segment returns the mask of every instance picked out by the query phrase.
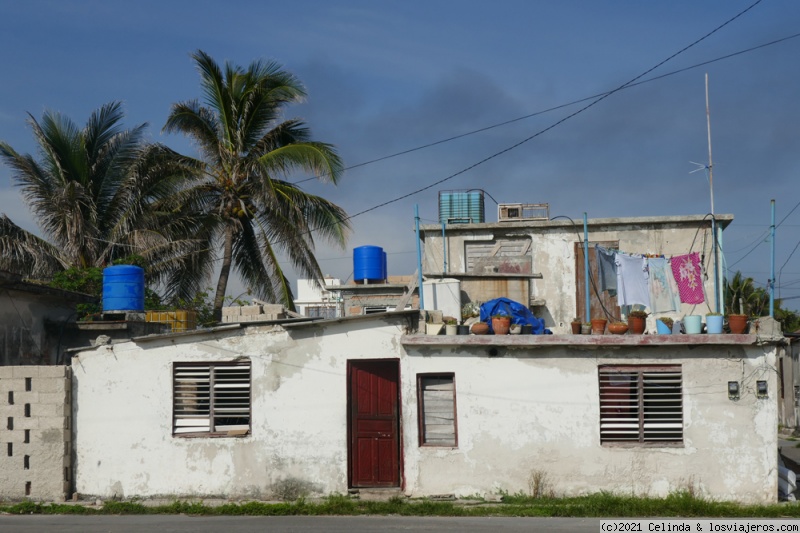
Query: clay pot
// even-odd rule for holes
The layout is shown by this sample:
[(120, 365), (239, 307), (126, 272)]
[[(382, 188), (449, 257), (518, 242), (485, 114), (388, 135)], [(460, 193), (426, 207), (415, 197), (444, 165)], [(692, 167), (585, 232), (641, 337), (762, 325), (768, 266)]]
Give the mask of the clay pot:
[(505, 335), (509, 333), (510, 326), (511, 320), (510, 316), (495, 316), (491, 318), (492, 322), (492, 329), (495, 335)]
[(646, 326), (646, 318), (638, 317), (628, 317), (628, 328), (632, 334), (643, 334), (645, 330)]
[(596, 319), (591, 319), (592, 330), (592, 334), (597, 335), (604, 335), (607, 322), (607, 319), (598, 318)]
[(729, 327), (732, 334), (742, 334), (746, 331), (748, 323), (748, 319), (747, 315), (732, 315), (734, 314), (728, 316)]
[(489, 333), (489, 325), (485, 322), (477, 322), (472, 325), (471, 330), (472, 334), (477, 335), (485, 335)]
[(608, 325), (608, 331), (613, 334), (619, 335), (625, 334), (628, 330), (628, 325), (624, 323), (612, 323)]
[(581, 329), (582, 323), (580, 322), (572, 322), (571, 325), (572, 334), (576, 335), (581, 334)]

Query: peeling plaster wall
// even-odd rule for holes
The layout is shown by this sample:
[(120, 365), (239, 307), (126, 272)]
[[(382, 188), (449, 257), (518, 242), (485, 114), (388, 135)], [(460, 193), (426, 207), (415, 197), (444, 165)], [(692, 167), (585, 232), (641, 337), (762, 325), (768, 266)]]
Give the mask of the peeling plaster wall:
[[(289, 330), (268, 326), (253, 326), (233, 331), (123, 343), (81, 352), (73, 361), (75, 483), (78, 493), (106, 497), (180, 495), (267, 498), (280, 481), (294, 477), (319, 494), (347, 492), (347, 399), (346, 368), (348, 359), (400, 359), (402, 480), (405, 493), (414, 496), (445, 494), (464, 495), (528, 492), (531, 472), (545, 472), (556, 494), (594, 493), (601, 490), (657, 496), (689, 487), (712, 498), (753, 502), (774, 502), (777, 495), (777, 385), (774, 347), (749, 345), (556, 347), (501, 349), (502, 357), (488, 358), (486, 346), (430, 347), (400, 344), (404, 320), (378, 319)], [(599, 437), (598, 364), (680, 364), (683, 368), (684, 446), (669, 448), (618, 448), (600, 445)], [(229, 360), (248, 356), (252, 365), (252, 434), (239, 438), (177, 438), (172, 436), (172, 362)], [(458, 448), (419, 447), (418, 442), (416, 373), (455, 372), (457, 403)], [(727, 381), (742, 381), (741, 400), (733, 402), (727, 398)], [(755, 381), (768, 381), (769, 399), (755, 398)]]
[[(413, 351), (405, 363), (415, 372), (456, 372), (458, 448), (417, 447), (416, 410), (404, 409), (407, 448), (405, 468), (407, 492), (417, 495), (451, 493), (459, 495), (528, 492), (532, 473), (542, 471), (556, 494), (575, 495), (604, 490), (626, 494), (665, 496), (670, 492), (690, 488), (711, 498), (749, 502), (774, 502), (777, 497), (777, 386), (774, 351), (753, 346), (720, 347), (622, 348), (607, 350), (586, 350), (552, 347), (523, 354), (516, 351), (500, 358), (487, 358), (485, 348), (471, 354), (430, 348)], [(599, 364), (681, 364), (683, 377), (684, 421), (684, 446), (668, 448), (613, 447), (600, 445), (598, 369)], [(742, 381), (742, 398), (735, 402), (727, 398), (727, 381)], [(769, 399), (755, 398), (756, 379), (768, 381)], [(410, 378), (403, 383), (404, 398), (416, 396), (415, 383)]]
[[(81, 353), (73, 358), (75, 406), (75, 468), (76, 490), (82, 494), (109, 497), (184, 495), (268, 498), (275, 483), (293, 477), (317, 493), (347, 492), (346, 367), (347, 359), (398, 358), (402, 326), (372, 322), (362, 324), (336, 325), (294, 331), (291, 336), (279, 327), (253, 326), (244, 329), (192, 337), (116, 344)], [(238, 356), (251, 359), (252, 386), (251, 433), (243, 438), (181, 438), (172, 436), (172, 362), (232, 360)]]

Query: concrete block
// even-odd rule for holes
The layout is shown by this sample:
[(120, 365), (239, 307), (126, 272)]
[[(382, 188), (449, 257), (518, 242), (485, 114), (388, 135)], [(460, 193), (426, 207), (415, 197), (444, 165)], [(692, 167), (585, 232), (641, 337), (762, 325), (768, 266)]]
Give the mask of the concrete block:
[(282, 304), (262, 304), (263, 313), (270, 314), (278, 315), (283, 314), (284, 309)]
[(32, 366), (15, 366), (11, 367), (13, 377), (17, 378), (38, 377), (39, 373), (40, 366)]
[(43, 392), (45, 393), (62, 392), (66, 391), (68, 384), (67, 378), (62, 376), (59, 378), (32, 378), (32, 391)]
[(10, 391), (19, 392), (25, 392), (25, 378), (9, 378), (0, 380), (0, 393), (6, 393)]
[(767, 316), (755, 319), (751, 324), (750, 331), (751, 334), (755, 334), (762, 338), (767, 338), (771, 340), (779, 340), (783, 338), (783, 334), (781, 324), (772, 317)]
[(47, 404), (39, 402), (41, 403), (31, 404), (31, 417), (49, 417), (53, 416), (64, 417), (69, 415), (71, 411), (71, 407), (63, 403)]
[(261, 314), (261, 305), (251, 305), (249, 306), (241, 306), (241, 314), (244, 316), (252, 316)]
[(64, 378), (70, 375), (69, 371), (69, 367), (65, 366), (38, 366), (39, 371), (38, 378)]
[(223, 307), (222, 312), (222, 317), (237, 317), (241, 315), (241, 306), (231, 306), (229, 307)]
[[(2, 431), (2, 437), (0, 440), (0, 455), (7, 455), (7, 450), (6, 443), (10, 443), (14, 444), (14, 453), (22, 453), (23, 448), (17, 445), (28, 444), (24, 442), (25, 440), (25, 430), (17, 430), (15, 424), (15, 429), (11, 431)], [(31, 440), (33, 437), (31, 433)]]
[(43, 416), (37, 418), (38, 424), (39, 429), (45, 430), (54, 428), (61, 429), (69, 429), (68, 418), (61, 416), (53, 416), (47, 417)]
[[(39, 393), (34, 391), (29, 392), (23, 391), (14, 391), (14, 406), (22, 408), (21, 406), (25, 404), (33, 404), (39, 402)], [(22, 413), (20, 410), (20, 416)]]
[(66, 390), (61, 392), (43, 393), (37, 393), (39, 399), (38, 403), (48, 405), (68, 405)]
[[(40, 418), (18, 416), (14, 418), (14, 431), (18, 431), (22, 432), (27, 429), (35, 430), (40, 428)], [(0, 422), (5, 428), (5, 419), (2, 419)]]

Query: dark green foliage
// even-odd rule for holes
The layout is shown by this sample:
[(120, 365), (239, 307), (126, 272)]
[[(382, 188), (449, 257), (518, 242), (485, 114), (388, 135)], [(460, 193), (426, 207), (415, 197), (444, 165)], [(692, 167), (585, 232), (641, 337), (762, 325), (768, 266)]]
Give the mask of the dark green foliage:
[(217, 265), (219, 273), (213, 304), (214, 316), (219, 321), (232, 268), (258, 297), (294, 309), (293, 295), (279, 258), (284, 255), (301, 276), (321, 281), (323, 276), (314, 254), (314, 240), (320, 238), (343, 247), (349, 226), (346, 214), (341, 208), (323, 198), (308, 193), (287, 179), (295, 171), (314, 173), (322, 181), (335, 184), (342, 173), (343, 165), (333, 146), (313, 140), (306, 125), (298, 119), (283, 120), (286, 107), (305, 98), (305, 91), (297, 78), (273, 62), (255, 61), (244, 67), (230, 63), (220, 66), (206, 53), (198, 51), (192, 55), (200, 75), (204, 101), (191, 100), (174, 104), (163, 131), (186, 134), (197, 144), (201, 156), (193, 161), (194, 175), (185, 181), (182, 193), (163, 205), (171, 224), (182, 228), (191, 243), (174, 260), (180, 266), (161, 278), (170, 297), (190, 298), (200, 290)]

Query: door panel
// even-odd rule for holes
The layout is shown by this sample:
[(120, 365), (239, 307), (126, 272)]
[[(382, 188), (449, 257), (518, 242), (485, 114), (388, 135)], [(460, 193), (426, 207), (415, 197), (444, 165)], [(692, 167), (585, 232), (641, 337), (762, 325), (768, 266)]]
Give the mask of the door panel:
[[(619, 246), (618, 241), (589, 242), (590, 295), (590, 318), (608, 318), (606, 310), (614, 316), (618, 316), (619, 308), (616, 293), (612, 297), (608, 292), (599, 290), (599, 273), (594, 245), (599, 245), (606, 248), (615, 249)], [(585, 315), (585, 278), (584, 251), (582, 244), (575, 242), (576, 274), (576, 316), (583, 320)]]
[(349, 469), (351, 486), (356, 487), (390, 487), (399, 486), (400, 477), (399, 452), (399, 369), (397, 360), (384, 361), (350, 361), (349, 366), (350, 387), (349, 392), (350, 417), (348, 426), (350, 434)]

